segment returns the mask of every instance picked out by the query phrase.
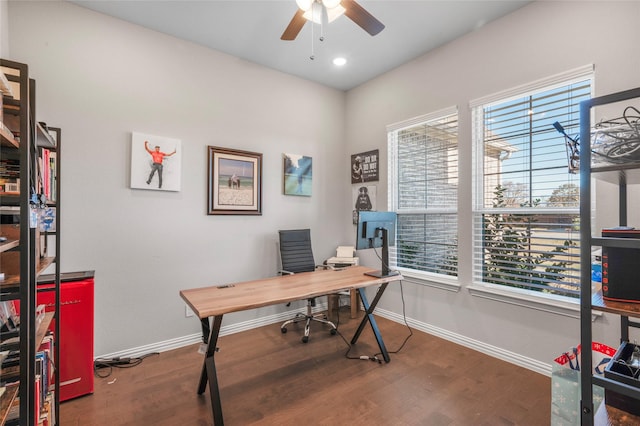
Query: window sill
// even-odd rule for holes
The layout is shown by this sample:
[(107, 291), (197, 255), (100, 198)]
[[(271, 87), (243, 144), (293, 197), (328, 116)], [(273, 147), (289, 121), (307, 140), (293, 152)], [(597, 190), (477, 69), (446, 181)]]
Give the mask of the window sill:
[(447, 278), (440, 275), (427, 273), (425, 272), (421, 273), (405, 269), (399, 268), (399, 270), (407, 282), (455, 292), (459, 292), (461, 288), (457, 278)]
[[(531, 291), (509, 288), (504, 288), (500, 286), (488, 284), (473, 284), (467, 287), (471, 295), (505, 303), (526, 307), (532, 309), (578, 319), (580, 318), (580, 305), (578, 300), (560, 300), (551, 296)], [(591, 311), (592, 322), (603, 315), (600, 311)]]

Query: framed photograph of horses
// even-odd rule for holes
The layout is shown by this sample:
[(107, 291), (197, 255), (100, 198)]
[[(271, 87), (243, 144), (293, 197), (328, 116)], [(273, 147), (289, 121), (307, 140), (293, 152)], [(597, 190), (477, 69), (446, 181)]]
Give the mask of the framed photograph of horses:
[(261, 215), (261, 200), (262, 154), (212, 146), (208, 146), (208, 215)]

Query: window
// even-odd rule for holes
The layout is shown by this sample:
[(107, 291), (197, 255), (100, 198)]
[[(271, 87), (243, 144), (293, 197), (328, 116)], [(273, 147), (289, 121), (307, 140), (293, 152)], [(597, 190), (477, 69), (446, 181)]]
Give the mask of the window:
[(567, 76), (556, 77), (504, 95), (498, 95), (472, 103), (474, 151), (474, 245), (473, 269), (474, 281), (569, 297), (579, 297), (579, 175), (570, 172), (565, 138), (554, 127), (554, 122), (559, 122), (569, 135), (579, 134), (579, 103), (591, 97), (591, 66)]
[(451, 109), (393, 125), (388, 126), (389, 171), (389, 209), (395, 211), (398, 216), (396, 247), (390, 252), (397, 268), (452, 276), (456, 277), (458, 273), (457, 197), (458, 189), (458, 146), (457, 109)]

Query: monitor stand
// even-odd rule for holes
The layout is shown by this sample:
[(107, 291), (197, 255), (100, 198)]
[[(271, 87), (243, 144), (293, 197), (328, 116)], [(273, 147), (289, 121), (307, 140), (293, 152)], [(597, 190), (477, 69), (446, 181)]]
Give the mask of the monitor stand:
[(388, 230), (384, 228), (380, 228), (377, 230), (382, 232), (382, 249), (381, 270), (374, 271), (370, 272), (365, 272), (364, 275), (370, 276), (378, 278), (384, 278), (399, 275), (399, 271), (394, 271), (389, 269), (389, 255), (388, 234)]
[(376, 270), (378, 271), (367, 272), (363, 274), (369, 276), (370, 276), (378, 278), (384, 278), (399, 275), (399, 271), (389, 271), (385, 274), (383, 270)]

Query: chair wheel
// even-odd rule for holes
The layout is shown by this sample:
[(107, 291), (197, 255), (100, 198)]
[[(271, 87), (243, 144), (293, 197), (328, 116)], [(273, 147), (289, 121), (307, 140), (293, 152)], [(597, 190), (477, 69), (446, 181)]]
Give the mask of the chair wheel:
[(307, 336), (303, 336), (301, 340), (303, 343), (307, 343), (309, 339), (309, 337)]
[(286, 332), (287, 334), (287, 329), (286, 327), (282, 327), (281, 329), (281, 333), (285, 334)]
[(335, 328), (333, 328), (330, 330), (330, 334), (332, 335), (336, 335), (337, 331)]

